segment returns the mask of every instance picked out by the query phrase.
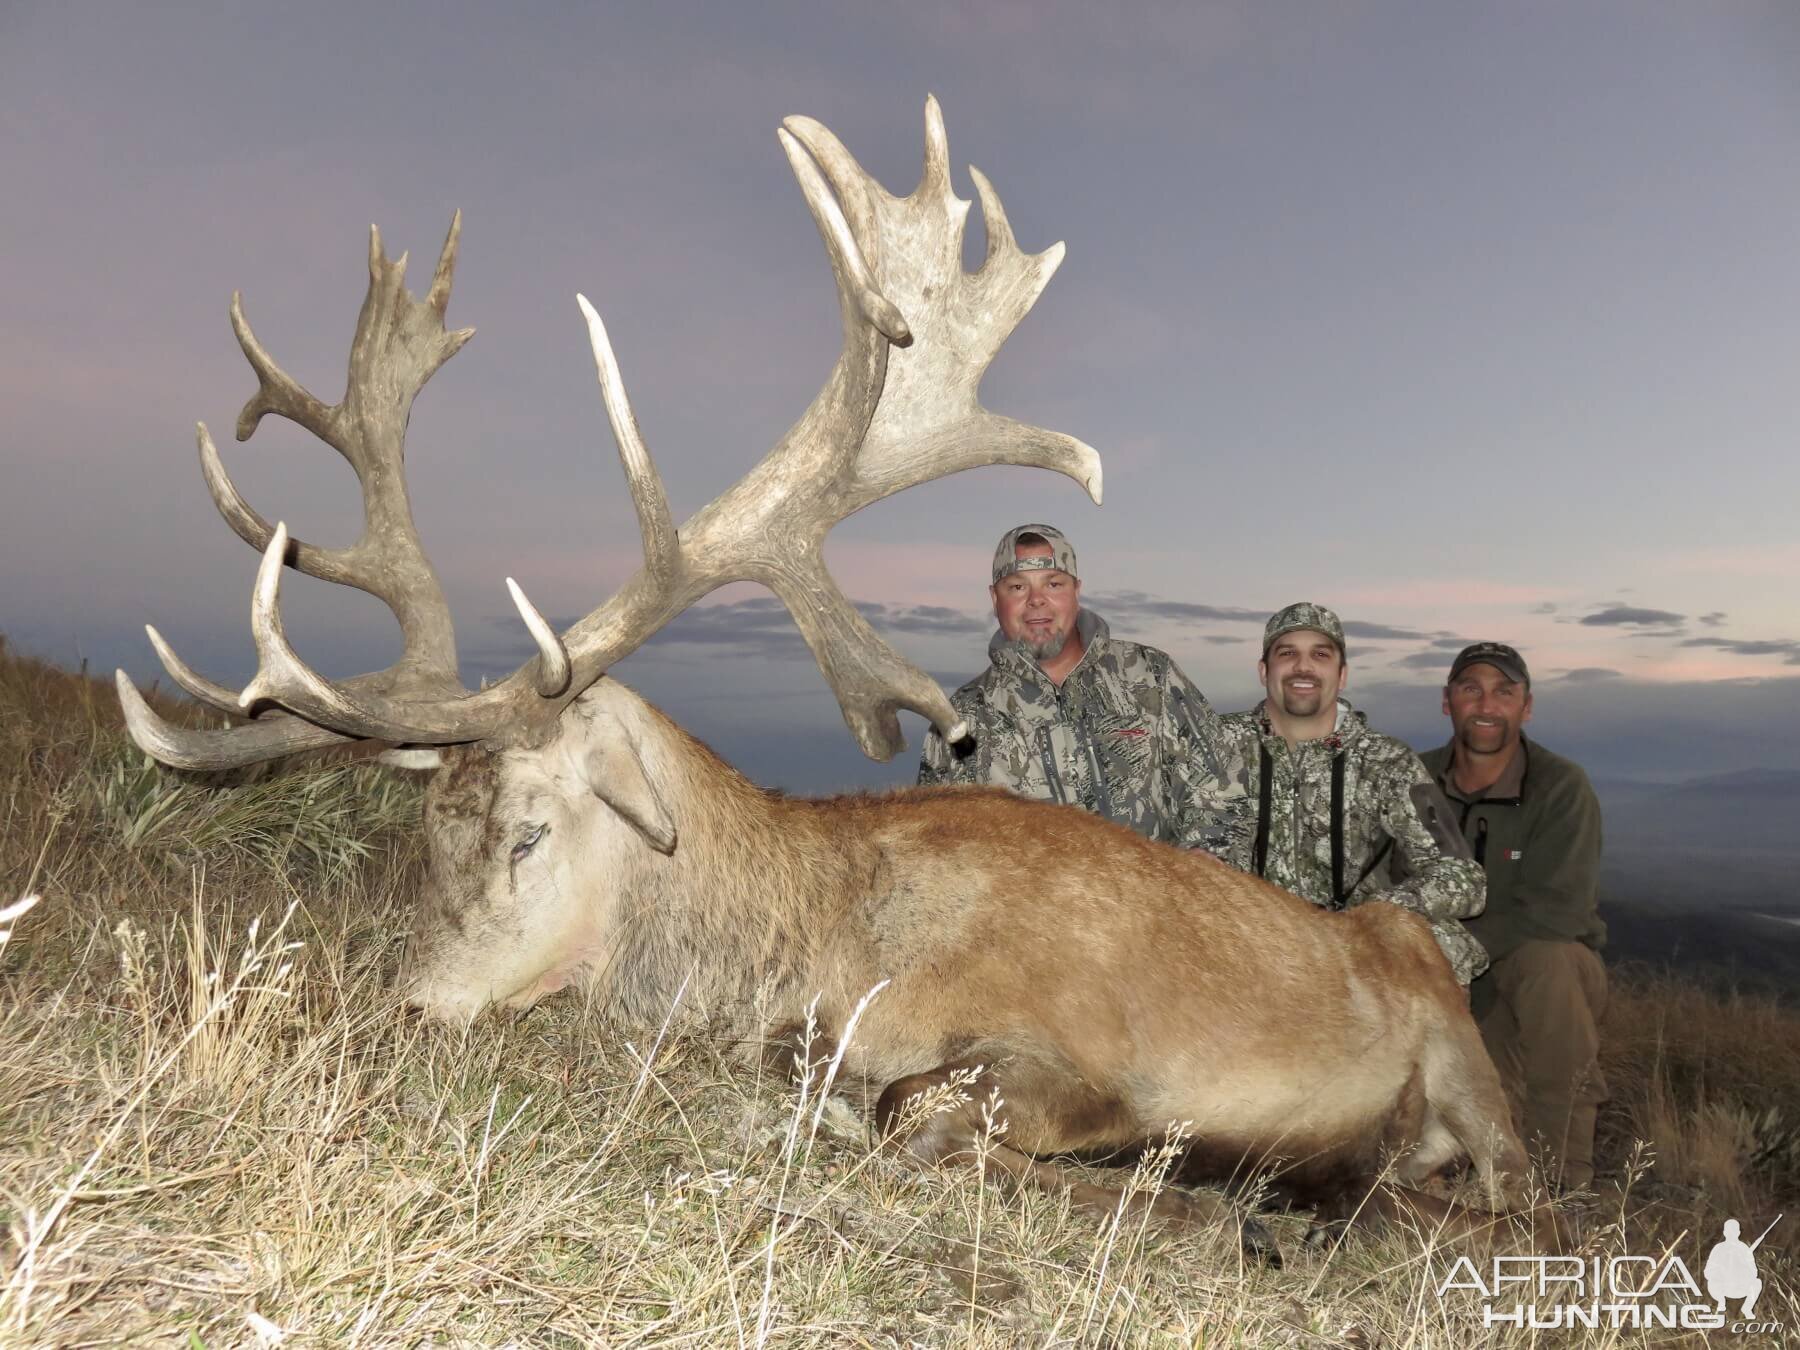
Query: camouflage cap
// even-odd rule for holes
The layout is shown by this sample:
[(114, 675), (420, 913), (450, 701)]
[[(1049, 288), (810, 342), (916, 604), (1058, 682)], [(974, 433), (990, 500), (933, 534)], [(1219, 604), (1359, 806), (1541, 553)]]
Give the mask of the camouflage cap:
[[(996, 548), (993, 561), (992, 580), (996, 583), (1012, 573), (1033, 570), (1060, 570), (1077, 579), (1076, 556), (1072, 547), (1060, 531), (1045, 524), (1024, 524), (1015, 527), (1003, 535)], [(1039, 535), (1051, 547), (1052, 553), (1047, 557), (1017, 558), (1016, 551), (1021, 536)]]
[(1513, 681), (1529, 689), (1531, 681), (1527, 665), (1518, 651), (1509, 645), (1496, 642), (1478, 642), (1463, 649), (1454, 660), (1446, 682), (1454, 681), (1469, 665), (1490, 664)]
[(1296, 602), (1276, 612), (1266, 624), (1263, 645), (1263, 653), (1265, 657), (1276, 640), (1286, 633), (1303, 630), (1319, 631), (1336, 643), (1341, 655), (1347, 655), (1342, 624), (1335, 612), (1321, 605), (1310, 602)]

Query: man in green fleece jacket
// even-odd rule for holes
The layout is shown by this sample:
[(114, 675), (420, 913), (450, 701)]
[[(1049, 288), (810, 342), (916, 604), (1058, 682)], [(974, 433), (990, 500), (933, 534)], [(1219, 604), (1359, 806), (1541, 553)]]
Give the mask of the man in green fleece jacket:
[(1486, 912), (1465, 922), (1492, 958), (1491, 968), (1471, 986), (1472, 1007), (1491, 1055), (1521, 1110), (1521, 1131), (1554, 1181), (1566, 1188), (1585, 1188), (1593, 1179), (1593, 1142), (1597, 1109), (1608, 1093), (1598, 1064), (1599, 1026), (1608, 993), (1604, 967), (1597, 953), (1606, 935), (1596, 904), (1602, 830), (1599, 804), (1582, 768), (1523, 736), (1532, 712), (1530, 675), (1523, 657), (1505, 643), (1485, 642), (1466, 647), (1454, 660), (1443, 696), (1443, 710), (1453, 723), (1451, 742), (1420, 757), (1442, 788), (1487, 879)]

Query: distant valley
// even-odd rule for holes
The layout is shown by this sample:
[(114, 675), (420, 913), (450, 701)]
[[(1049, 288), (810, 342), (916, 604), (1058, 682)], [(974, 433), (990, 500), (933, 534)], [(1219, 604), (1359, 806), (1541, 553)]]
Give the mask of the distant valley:
[(1605, 818), (1606, 843), (1602, 869), (1602, 906), (1609, 928), (1608, 961), (1635, 960), (1676, 967), (1712, 985), (1773, 993), (1789, 1002), (1800, 1002), (1800, 771), (1760, 769), (1664, 784), (1595, 780)]

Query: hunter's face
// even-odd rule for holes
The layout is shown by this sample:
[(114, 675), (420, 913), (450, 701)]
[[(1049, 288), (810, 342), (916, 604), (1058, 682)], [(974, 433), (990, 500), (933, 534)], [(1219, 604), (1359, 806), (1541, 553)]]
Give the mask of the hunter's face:
[(1311, 717), (1334, 705), (1345, 682), (1347, 667), (1335, 642), (1326, 634), (1313, 630), (1299, 630), (1279, 636), (1259, 665), (1258, 673), (1269, 699), (1286, 715), (1299, 718)]
[(1452, 720), (1454, 737), (1458, 745), (1474, 754), (1492, 754), (1506, 751), (1517, 744), (1524, 725), (1531, 719), (1532, 701), (1529, 690), (1492, 665), (1482, 663), (1469, 665), (1446, 687), (1442, 709)]
[[(1060, 654), (1074, 630), (1079, 606), (1079, 582), (1067, 573), (1053, 568), (1015, 572), (990, 587), (998, 625), (1006, 638), (1022, 646), (1040, 661)], [(1016, 558), (1051, 558), (1053, 551), (1048, 543), (1023, 543), (1017, 546)]]

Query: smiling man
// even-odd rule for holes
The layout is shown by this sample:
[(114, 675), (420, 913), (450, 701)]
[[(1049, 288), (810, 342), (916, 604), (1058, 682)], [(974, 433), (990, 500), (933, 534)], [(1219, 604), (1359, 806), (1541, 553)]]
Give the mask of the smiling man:
[(1491, 1054), (1522, 1112), (1521, 1133), (1557, 1182), (1567, 1188), (1590, 1184), (1596, 1111), (1608, 1092), (1598, 1064), (1599, 1031), (1608, 989), (1598, 952), (1606, 933), (1596, 905), (1602, 829), (1599, 803), (1581, 767), (1524, 737), (1532, 712), (1531, 675), (1519, 651), (1499, 642), (1482, 642), (1464, 648), (1452, 663), (1441, 706), (1453, 725), (1451, 742), (1422, 756), (1457, 812), (1458, 823), (1487, 877), (1488, 908), (1470, 927), (1492, 956), (1492, 969), (1472, 986), (1472, 1006)]
[(1227, 860), (1323, 907), (1342, 909), (1379, 899), (1425, 916), (1460, 983), (1466, 985), (1487, 965), (1487, 955), (1460, 921), (1481, 911), (1484, 897), (1483, 874), (1455, 827), (1448, 805), (1417, 755), (1402, 742), (1368, 729), (1365, 717), (1339, 695), (1349, 679), (1343, 628), (1337, 614), (1323, 606), (1302, 601), (1275, 613), (1265, 627), (1263, 656), (1256, 669), (1267, 695), (1255, 709), (1222, 718), (1231, 754), (1230, 771), (1256, 808), (1251, 827), (1233, 841)]
[(1061, 532), (1046, 524), (1024, 524), (1006, 532), (995, 550), (990, 591), (998, 628), (990, 642), (988, 670), (956, 691), (951, 701), (971, 733), (951, 746), (933, 729), (927, 735), (918, 781), (922, 784), (991, 784), (1040, 800), (1071, 804), (1115, 820), (1154, 840), (1220, 852), (1240, 826), (1246, 803), (1222, 778), (1220, 720), (1206, 699), (1164, 651), (1111, 637), (1101, 616), (1083, 608), (1075, 552)]

